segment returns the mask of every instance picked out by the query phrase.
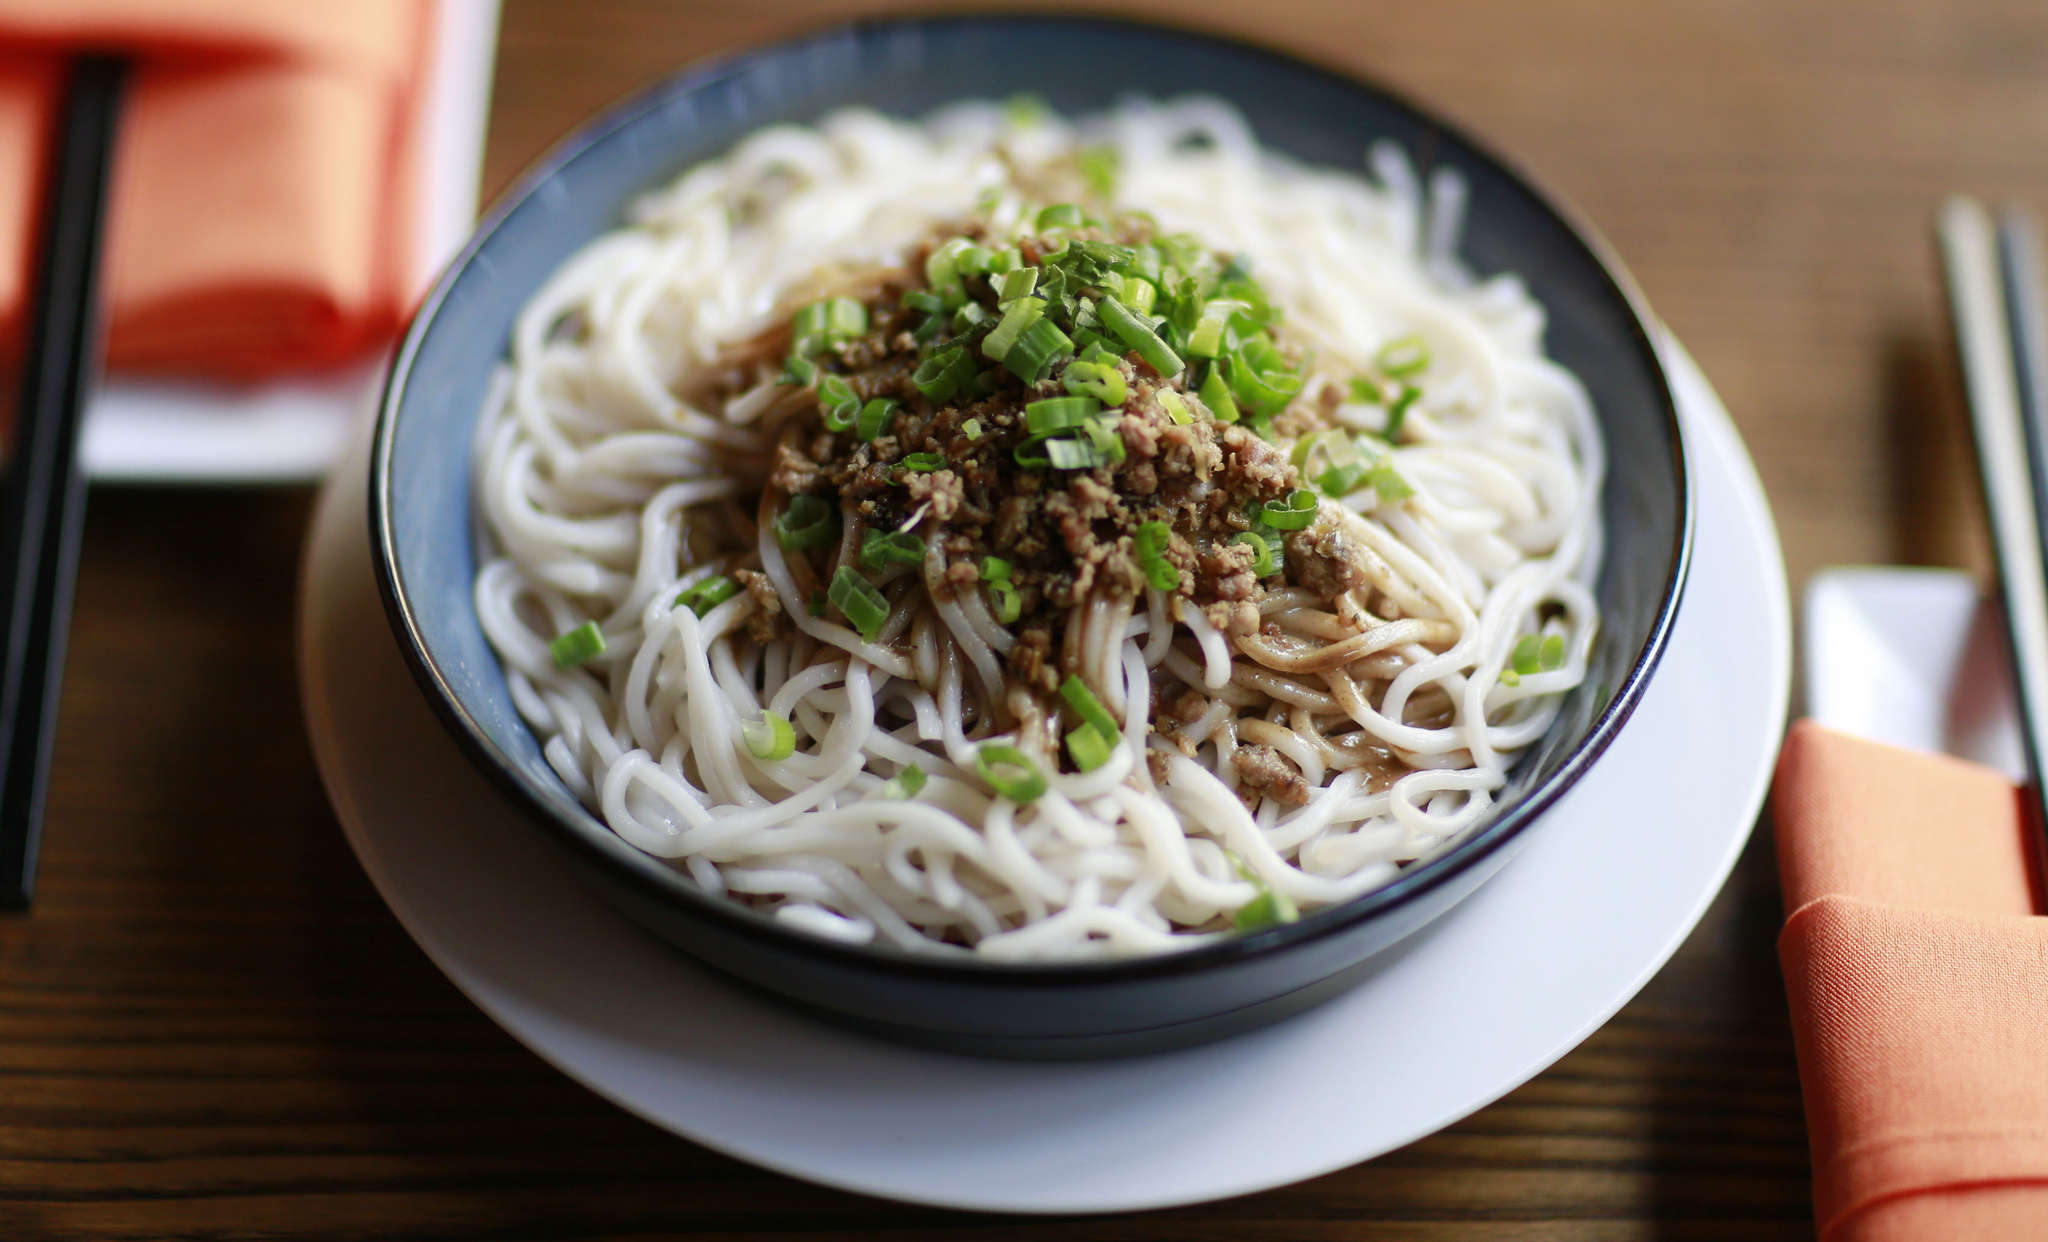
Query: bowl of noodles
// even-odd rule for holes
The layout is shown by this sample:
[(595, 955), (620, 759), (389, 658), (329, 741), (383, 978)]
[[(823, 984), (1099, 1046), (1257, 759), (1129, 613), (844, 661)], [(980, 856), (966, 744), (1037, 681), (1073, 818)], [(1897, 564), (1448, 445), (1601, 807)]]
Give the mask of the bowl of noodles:
[(395, 361), (376, 428), (371, 505), (377, 574), (400, 645), (448, 729), (585, 878), (645, 927), (735, 978), (881, 1034), (968, 1052), (1085, 1057), (1172, 1047), (1267, 1023), (1336, 993), (1507, 862), (1520, 835), (1600, 756), (1651, 676), (1681, 594), (1692, 520), (1683, 445), (1646, 311), (1597, 243), (1519, 175), (1441, 121), (1375, 88), (1275, 54), (1194, 34), (1087, 18), (956, 18), (855, 25), (687, 70), (574, 135), (501, 204), (424, 304)]

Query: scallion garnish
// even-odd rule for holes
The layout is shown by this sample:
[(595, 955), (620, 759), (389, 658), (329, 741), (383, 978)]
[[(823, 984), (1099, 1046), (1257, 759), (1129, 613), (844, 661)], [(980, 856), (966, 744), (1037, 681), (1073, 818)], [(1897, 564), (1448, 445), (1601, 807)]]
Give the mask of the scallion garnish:
[(945, 309), (944, 299), (929, 290), (921, 289), (911, 291), (905, 294), (900, 303), (904, 308), (928, 314), (940, 312)]
[(1122, 406), (1128, 395), (1127, 383), (1122, 373), (1113, 363), (1078, 360), (1069, 363), (1062, 375), (1062, 383), (1068, 392), (1094, 398), (1106, 406)]
[(1114, 194), (1120, 163), (1119, 153), (1115, 147), (1105, 144), (1098, 144), (1083, 148), (1076, 157), (1077, 168), (1092, 192), (1098, 199), (1107, 200)]
[(912, 384), (933, 404), (942, 404), (950, 399), (975, 377), (977, 368), (963, 347), (956, 344), (935, 352), (921, 362), (912, 375)]
[(876, 588), (851, 567), (842, 564), (835, 572), (827, 591), (828, 601), (842, 613), (865, 640), (874, 641), (888, 617), (887, 600)]
[(1220, 298), (1211, 300), (1203, 305), (1188, 339), (1188, 350), (1191, 355), (1207, 358), (1217, 358), (1223, 350), (1225, 330), (1232, 315), (1249, 308), (1244, 302)]
[(1113, 410), (1110, 415), (1091, 419), (1082, 430), (1091, 446), (1112, 465), (1125, 461), (1126, 451), (1119, 429), (1119, 422)]
[(926, 547), (923, 538), (904, 532), (890, 532), (870, 529), (865, 533), (858, 559), (863, 568), (879, 572), (896, 565), (915, 567), (921, 565), (925, 559)]
[(1409, 409), (1419, 397), (1421, 391), (1412, 384), (1403, 384), (1398, 394), (1388, 407), (1388, 415), (1383, 434), (1384, 438), (1391, 442), (1400, 438)]
[(1107, 762), (1114, 750), (1113, 744), (1095, 729), (1085, 724), (1066, 733), (1065, 740), (1068, 751), (1078, 770), (1085, 773), (1093, 771)]
[(1220, 363), (1211, 363), (1198, 389), (1198, 396), (1218, 421), (1229, 423), (1238, 422), (1239, 412), (1223, 375)]
[(962, 434), (971, 441), (979, 439), (983, 430), (981, 422), (978, 418), (969, 418), (962, 423), (960, 429)]
[(1014, 584), (1006, 578), (989, 581), (986, 587), (994, 616), (999, 623), (1007, 625), (1015, 622), (1021, 614), (1021, 598)]
[(855, 425), (861, 408), (860, 400), (846, 380), (839, 375), (826, 375), (818, 383), (817, 390), (822, 420), (827, 429), (836, 432), (848, 431)]
[(1031, 295), (1036, 287), (1039, 271), (1037, 267), (1020, 267), (1004, 275), (997, 288), (999, 302), (1005, 304)]
[(916, 473), (927, 473), (939, 470), (947, 464), (947, 460), (941, 453), (926, 451), (907, 454), (898, 464), (904, 468)]
[(865, 403), (857, 416), (855, 430), (857, 438), (865, 442), (871, 442), (879, 436), (898, 407), (900, 402), (893, 398), (873, 398)]
[(1265, 503), (1262, 515), (1263, 522), (1277, 530), (1297, 530), (1305, 528), (1313, 522), (1318, 512), (1318, 501), (1314, 493), (1307, 489), (1294, 489), (1284, 501), (1269, 501)]
[(1414, 495), (1414, 488), (1399, 474), (1391, 463), (1383, 461), (1369, 469), (1364, 476), (1364, 482), (1372, 488), (1378, 500), (1384, 502), (1398, 502)]
[(1102, 408), (1097, 400), (1087, 396), (1070, 396), (1059, 398), (1049, 398), (1031, 402), (1024, 407), (1027, 432), (1034, 436), (1048, 435), (1080, 425)]
[(1122, 737), (1121, 727), (1100, 701), (1077, 675), (1070, 674), (1060, 686), (1060, 694), (1068, 705), (1084, 723), (1100, 732), (1104, 738), (1113, 742), (1120, 741)]
[(763, 711), (759, 719), (743, 723), (741, 729), (742, 739), (748, 750), (755, 758), (765, 761), (775, 761), (789, 757), (794, 751), (794, 730), (790, 720), (779, 713)]
[(565, 669), (579, 665), (603, 652), (606, 646), (604, 637), (596, 622), (587, 621), (550, 641), (549, 650), (556, 667)]
[(1158, 403), (1170, 419), (1176, 424), (1185, 426), (1192, 423), (1193, 416), (1184, 398), (1179, 393), (1169, 389), (1162, 389), (1157, 392)]
[(1056, 469), (1088, 469), (1109, 464), (1109, 456), (1088, 442), (1074, 439), (1056, 438), (1045, 442), (1044, 446), (1050, 466)]
[(1180, 372), (1183, 366), (1182, 359), (1161, 339), (1148, 322), (1114, 297), (1105, 297), (1096, 306), (1104, 324), (1115, 337), (1137, 352), (1152, 369), (1163, 377), (1170, 378)]
[(780, 546), (788, 551), (823, 546), (837, 539), (837, 508), (819, 496), (801, 494), (793, 497), (773, 522), (773, 531)]
[(1134, 533), (1134, 548), (1141, 570), (1151, 587), (1164, 591), (1176, 590), (1180, 582), (1180, 571), (1164, 556), (1170, 541), (1170, 529), (1165, 522), (1155, 520), (1141, 523)]
[(793, 353), (800, 356), (812, 355), (859, 336), (869, 328), (866, 308), (850, 297), (836, 297), (811, 303), (799, 309), (792, 318)]
[(815, 363), (806, 357), (793, 353), (786, 361), (779, 382), (780, 384), (801, 387), (807, 387), (816, 381), (818, 369)]
[(1368, 377), (1358, 376), (1350, 379), (1348, 387), (1351, 400), (1359, 403), (1376, 404), (1382, 400), (1382, 394), (1378, 385)]
[(981, 581), (987, 582), (1006, 581), (1010, 579), (1013, 565), (1008, 560), (994, 556), (984, 556), (980, 568)]
[(1375, 356), (1375, 366), (1384, 374), (1392, 378), (1405, 378), (1418, 374), (1427, 368), (1430, 362), (1428, 345), (1420, 335), (1407, 335), (1384, 344)]
[(741, 588), (733, 578), (723, 575), (714, 575), (698, 582), (679, 593), (675, 601), (676, 607), (689, 607), (696, 616), (703, 617), (714, 607), (738, 594)]
[(1298, 908), (1291, 898), (1266, 884), (1262, 879), (1247, 874), (1257, 890), (1256, 895), (1236, 912), (1233, 922), (1239, 932), (1250, 932), (1281, 924), (1296, 922), (1299, 917)]
[(1014, 746), (1004, 743), (983, 743), (976, 752), (975, 764), (978, 775), (1002, 796), (1018, 803), (1027, 803), (1042, 795), (1047, 789), (1046, 778), (1029, 756)]
[(1001, 362), (1030, 326), (1044, 316), (1047, 303), (1038, 297), (1023, 297), (1008, 303), (999, 322), (982, 341), (981, 352), (990, 359)]
[(907, 765), (881, 786), (878, 795), (884, 799), (903, 800), (913, 798), (926, 784), (926, 774), (918, 764), (912, 763)]
[(1039, 230), (1082, 227), (1086, 220), (1085, 213), (1079, 204), (1071, 203), (1061, 203), (1047, 206), (1040, 210), (1035, 219), (1035, 227)]
[(1073, 345), (1072, 340), (1049, 319), (1041, 318), (1032, 323), (1003, 358), (1003, 364), (1025, 384), (1035, 384), (1049, 373), (1056, 362), (1072, 355)]
[(1247, 530), (1236, 535), (1229, 541), (1233, 544), (1244, 544), (1253, 548), (1255, 556), (1252, 571), (1257, 578), (1265, 578), (1279, 571), (1280, 566), (1272, 544), (1263, 534)]

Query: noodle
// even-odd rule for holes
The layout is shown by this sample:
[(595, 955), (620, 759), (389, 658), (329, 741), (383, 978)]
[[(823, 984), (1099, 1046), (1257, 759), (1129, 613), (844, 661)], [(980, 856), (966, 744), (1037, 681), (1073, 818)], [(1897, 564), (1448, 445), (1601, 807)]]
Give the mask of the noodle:
[[(488, 552), (474, 586), (478, 616), (550, 765), (625, 841), (673, 863), (700, 886), (819, 936), (933, 953), (1039, 960), (1165, 952), (1370, 891), (1483, 821), (1521, 751), (1541, 737), (1584, 670), (1595, 632), (1602, 446), (1585, 389), (1541, 352), (1544, 313), (1513, 276), (1474, 280), (1453, 255), (1466, 190), (1447, 173), (1422, 181), (1391, 146), (1369, 153), (1370, 177), (1292, 164), (1263, 150), (1225, 104), (1132, 102), (1076, 124), (970, 103), (913, 124), (848, 110), (809, 128), (769, 128), (635, 204), (629, 226), (590, 244), (564, 265), (523, 311), (477, 435), (476, 499)], [(968, 221), (991, 246), (1032, 235), (1031, 205), (1089, 199), (1115, 220), (1076, 236), (1188, 235), (1254, 274), (1301, 387), (1284, 412), (1247, 431), (1185, 391), (1219, 445), (1270, 439), (1282, 498), (1307, 481), (1312, 437), (1366, 447), (1376, 473), (1335, 486), (1264, 543), (1174, 530), (1179, 586), (1123, 588), (1111, 570), (1047, 577), (1018, 558), (1025, 621), (1004, 620), (1002, 583), (966, 569), (937, 481), (914, 479), (879, 509), (841, 499), (829, 543), (788, 547), (795, 497), (776, 454), (817, 434), (818, 386), (776, 382), (793, 311), (827, 297), (890, 310), (935, 244)], [(1410, 340), (1426, 346), (1427, 372), (1401, 405), (1346, 381), (1395, 371), (1383, 351)], [(1133, 411), (1169, 388), (1131, 353), (1096, 354), (1130, 380)], [(1014, 746), (1044, 789), (1028, 798), (990, 776), (998, 746)], [(881, 602), (871, 624), (836, 594), (849, 565)], [(1091, 727), (1051, 688), (1063, 676), (1082, 685), (1108, 722)], [(602, 647), (558, 664), (558, 641), (589, 623)], [(868, 545), (899, 536), (919, 559), (877, 565)], [(1264, 578), (1252, 597), (1214, 593), (1223, 573)], [(1186, 492), (1224, 519), (1221, 475)], [(1110, 161), (1114, 186), (1093, 185), (1088, 160)], [(1241, 569), (1270, 546), (1274, 567)]]

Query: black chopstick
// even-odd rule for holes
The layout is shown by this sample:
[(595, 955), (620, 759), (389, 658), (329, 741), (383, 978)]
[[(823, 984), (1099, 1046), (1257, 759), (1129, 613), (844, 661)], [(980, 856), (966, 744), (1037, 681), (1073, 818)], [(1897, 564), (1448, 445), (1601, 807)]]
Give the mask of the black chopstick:
[(98, 281), (113, 146), (127, 70), (119, 59), (89, 55), (74, 62), (49, 166), (34, 294), (26, 335), (15, 429), (0, 499), (0, 598), (5, 600), (0, 633), (0, 906), (26, 908), (32, 894), (85, 498), (78, 454), (80, 426), (101, 359)]
[(1937, 230), (1947, 278), (1952, 317), (1966, 385), (1975, 447), (1997, 562), (2024, 749), (2031, 774), (2028, 803), (2035, 822), (2037, 851), (2048, 850), (2048, 685), (2048, 566), (2044, 566), (2044, 530), (2048, 530), (2048, 400), (2042, 388), (2048, 347), (2044, 342), (2038, 245), (2031, 219), (2013, 210), (1996, 224), (1980, 203), (1956, 198), (1943, 206)]

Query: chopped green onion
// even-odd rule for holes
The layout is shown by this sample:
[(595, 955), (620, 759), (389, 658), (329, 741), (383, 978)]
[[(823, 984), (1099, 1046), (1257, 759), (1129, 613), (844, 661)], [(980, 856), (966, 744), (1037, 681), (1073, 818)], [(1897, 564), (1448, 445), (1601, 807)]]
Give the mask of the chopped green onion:
[(1378, 404), (1383, 398), (1382, 391), (1376, 383), (1368, 377), (1358, 376), (1349, 380), (1349, 391), (1351, 399), (1356, 402), (1371, 404)]
[(1036, 287), (1039, 271), (1037, 267), (1020, 267), (1005, 274), (998, 286), (998, 300), (1002, 303), (1008, 303), (1032, 294)]
[(912, 331), (912, 338), (919, 343), (927, 342), (936, 336), (946, 323), (946, 317), (942, 312), (926, 315)]
[(925, 451), (907, 454), (898, 464), (912, 472), (923, 473), (933, 472), (943, 468), (947, 463), (947, 459), (941, 453)]
[(1511, 687), (1519, 686), (1521, 677), (1511, 669), (1503, 669), (1499, 677), (1500, 683)]
[(1114, 744), (1093, 727), (1084, 724), (1065, 734), (1066, 746), (1078, 769), (1083, 773), (1094, 771), (1108, 761), (1114, 750)]
[(1166, 388), (1157, 391), (1157, 398), (1162, 409), (1174, 423), (1183, 426), (1191, 424), (1193, 420), (1192, 413), (1180, 393)]
[(963, 237), (953, 237), (935, 247), (926, 258), (925, 269), (928, 285), (942, 298), (945, 306), (958, 306), (966, 297), (958, 264), (962, 253), (973, 248), (973, 243)]
[(1046, 778), (1031, 759), (1015, 746), (1004, 743), (984, 743), (976, 753), (975, 764), (978, 774), (1002, 796), (1018, 803), (1028, 803), (1043, 794), (1047, 788)]
[(1088, 396), (1056, 397), (1030, 402), (1024, 408), (1027, 432), (1035, 436), (1046, 435), (1080, 425), (1102, 408), (1097, 400)]
[(1290, 897), (1272, 888), (1256, 877), (1250, 877), (1258, 891), (1255, 896), (1237, 911), (1234, 917), (1234, 926), (1241, 932), (1250, 932), (1281, 924), (1296, 922), (1299, 917), (1298, 909)]
[(1074, 228), (1082, 226), (1085, 222), (1086, 217), (1080, 205), (1073, 203), (1063, 203), (1050, 205), (1040, 210), (1035, 219), (1035, 228), (1041, 231), (1057, 228)]
[(1549, 634), (1543, 639), (1538, 652), (1539, 664), (1543, 671), (1554, 671), (1562, 668), (1565, 663), (1565, 643), (1563, 637), (1557, 634)]
[(1198, 395), (1218, 421), (1229, 423), (1238, 421), (1239, 413), (1219, 365), (1211, 364), (1199, 388)]
[(851, 622), (864, 639), (873, 642), (888, 617), (887, 600), (877, 589), (851, 567), (842, 564), (835, 572), (827, 591), (828, 600)]
[(1188, 352), (1196, 357), (1217, 358), (1222, 351), (1225, 331), (1232, 316), (1249, 308), (1245, 302), (1218, 298), (1203, 305), (1196, 323), (1189, 336)]
[(1141, 315), (1150, 314), (1154, 308), (1158, 290), (1152, 283), (1138, 276), (1125, 276), (1122, 283), (1121, 300), (1135, 312)]
[(1119, 153), (1116, 148), (1107, 144), (1099, 144), (1083, 148), (1077, 155), (1077, 168), (1096, 198), (1107, 200), (1114, 194), (1120, 163)]
[(1007, 625), (1015, 622), (1021, 614), (1021, 598), (1014, 584), (1006, 578), (992, 581), (987, 584), (987, 592), (993, 607), (993, 614), (999, 623)]
[(1414, 495), (1414, 489), (1396, 470), (1390, 462), (1382, 462), (1366, 472), (1365, 481), (1373, 489), (1378, 500), (1385, 502), (1398, 502)]
[(848, 431), (855, 425), (861, 408), (860, 400), (846, 380), (839, 375), (827, 375), (819, 382), (817, 390), (823, 422), (827, 429), (836, 432)]
[(1270, 415), (1278, 412), (1299, 393), (1304, 383), (1303, 376), (1290, 368), (1269, 335), (1262, 332), (1243, 343), (1230, 364), (1228, 378), (1232, 393), (1240, 405), (1253, 414)]
[(1280, 566), (1272, 545), (1265, 536), (1253, 531), (1247, 531), (1238, 534), (1231, 539), (1231, 544), (1245, 544), (1253, 548), (1255, 555), (1252, 571), (1257, 578), (1265, 578), (1279, 571)]
[(860, 565), (872, 571), (882, 571), (893, 565), (918, 566), (924, 562), (927, 546), (922, 538), (905, 532), (888, 532), (870, 529), (866, 532), (859, 555)]
[(1410, 384), (1403, 384), (1398, 395), (1388, 408), (1388, 415), (1383, 435), (1390, 442), (1399, 440), (1409, 409), (1420, 395), (1419, 389)]
[(992, 320), (994, 316), (976, 301), (963, 302), (954, 313), (952, 319), (952, 328), (956, 335), (967, 335), (979, 326)]
[(1026, 384), (1034, 384), (1046, 376), (1056, 361), (1072, 354), (1073, 342), (1049, 319), (1041, 318), (1032, 323), (1002, 359), (1005, 366)]
[(1155, 520), (1140, 524), (1134, 533), (1134, 547), (1140, 567), (1151, 587), (1167, 592), (1176, 589), (1180, 582), (1180, 571), (1164, 555), (1170, 541), (1170, 529), (1165, 522)]
[(594, 621), (587, 621), (550, 641), (549, 649), (555, 665), (564, 669), (581, 664), (604, 651), (606, 646), (603, 634)]
[(1018, 271), (1024, 267), (1020, 250), (1013, 246), (994, 251), (988, 265), (988, 272), (992, 275), (999, 275)]
[(963, 347), (954, 345), (934, 353), (922, 361), (912, 375), (912, 382), (922, 395), (935, 404), (943, 404), (975, 377), (977, 368)]
[(1057, 438), (1046, 441), (1044, 445), (1049, 463), (1054, 469), (1089, 469), (1111, 463), (1109, 454), (1090, 442), (1072, 439)]
[(1070, 674), (1060, 686), (1060, 694), (1067, 704), (1085, 724), (1094, 728), (1110, 741), (1119, 741), (1122, 736), (1121, 726), (1077, 675)]
[(742, 738), (748, 750), (755, 758), (765, 761), (775, 761), (789, 757), (794, 751), (794, 731), (791, 721), (780, 713), (764, 711), (758, 721), (750, 721), (742, 725)]
[(1160, 338), (1147, 321), (1113, 297), (1106, 297), (1096, 306), (1104, 323), (1117, 338), (1139, 353), (1140, 357), (1160, 375), (1169, 378), (1179, 373), (1183, 366), (1181, 358)]
[(926, 782), (926, 775), (919, 765), (912, 763), (907, 765), (882, 785), (878, 793), (883, 799), (904, 800), (912, 798), (922, 789)]
[(960, 427), (961, 433), (971, 441), (981, 437), (983, 429), (979, 418), (968, 418)]
[(1025, 129), (1041, 125), (1050, 115), (1050, 110), (1044, 100), (1035, 94), (1025, 92), (1011, 95), (1005, 102), (1003, 111), (1005, 123), (1012, 128)]
[(879, 436), (900, 404), (895, 398), (874, 398), (866, 402), (857, 416), (855, 429), (857, 437), (864, 442), (871, 442)]
[(1342, 498), (1358, 488), (1368, 473), (1367, 467), (1354, 461), (1332, 465), (1316, 476), (1316, 484), (1325, 494), (1335, 498)]
[(787, 551), (828, 545), (837, 538), (838, 514), (836, 508), (824, 499), (814, 495), (802, 494), (792, 497), (783, 512), (774, 519), (773, 528), (778, 544)]
[(995, 255), (990, 249), (974, 244), (969, 244), (959, 250), (955, 256), (955, 269), (962, 275), (985, 275)]
[(1047, 469), (1050, 465), (1050, 459), (1045, 450), (1048, 437), (1032, 437), (1017, 445), (1013, 450), (1012, 456), (1016, 464), (1022, 468), (1036, 470)]
[(860, 303), (849, 297), (836, 297), (811, 303), (799, 309), (792, 319), (793, 353), (808, 356), (858, 336), (868, 330), (868, 314)]
[(945, 310), (945, 301), (930, 290), (920, 289), (910, 291), (904, 295), (900, 304), (905, 308), (929, 314)]
[(1541, 662), (1541, 636), (1534, 634), (1527, 634), (1518, 639), (1510, 657), (1513, 671), (1522, 676), (1533, 675), (1543, 670)]
[(1007, 559), (993, 556), (984, 556), (980, 569), (981, 580), (985, 582), (1006, 581), (1012, 576), (1012, 565)]
[(1114, 416), (1117, 412), (1113, 411), (1108, 415), (1091, 419), (1084, 429), (1089, 442), (1096, 451), (1104, 455), (1111, 464), (1125, 461), (1126, 453), (1119, 427), (1120, 420)]
[(738, 594), (741, 588), (733, 578), (723, 575), (715, 575), (697, 582), (677, 595), (674, 605), (687, 607), (699, 617), (706, 615), (712, 608)]
[(1068, 365), (1062, 376), (1062, 383), (1068, 392), (1092, 397), (1106, 406), (1121, 406), (1128, 397), (1127, 383), (1120, 370), (1112, 363), (1078, 360)]
[(808, 358), (793, 352), (786, 361), (779, 382), (781, 384), (800, 387), (808, 387), (816, 381), (818, 373), (817, 365)]
[(1042, 298), (1026, 297), (1008, 303), (999, 324), (982, 340), (981, 350), (984, 355), (1000, 363), (1027, 329), (1045, 314), (1047, 304)]
[(1285, 501), (1269, 501), (1265, 503), (1262, 518), (1265, 524), (1279, 530), (1297, 530), (1305, 528), (1313, 522), (1318, 512), (1318, 500), (1314, 493), (1307, 489), (1294, 489)]
[(1392, 378), (1404, 378), (1418, 374), (1429, 366), (1430, 356), (1427, 344), (1420, 335), (1408, 335), (1389, 342), (1381, 347), (1375, 357), (1375, 364), (1382, 373)]

